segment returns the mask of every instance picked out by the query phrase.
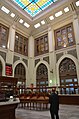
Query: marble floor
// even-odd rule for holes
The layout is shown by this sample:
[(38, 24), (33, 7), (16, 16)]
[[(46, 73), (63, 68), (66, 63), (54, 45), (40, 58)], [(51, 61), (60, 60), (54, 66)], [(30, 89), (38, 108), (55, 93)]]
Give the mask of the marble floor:
[[(51, 119), (49, 110), (47, 111), (38, 111), (30, 110), (19, 108), (17, 108), (16, 111), (16, 119)], [(59, 119), (79, 119), (79, 106), (69, 105), (60, 105), (59, 114)]]

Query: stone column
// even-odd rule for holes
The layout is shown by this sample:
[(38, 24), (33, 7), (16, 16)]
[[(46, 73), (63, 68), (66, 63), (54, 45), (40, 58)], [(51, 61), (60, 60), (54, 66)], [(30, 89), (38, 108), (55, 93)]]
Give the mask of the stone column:
[(7, 63), (12, 64), (13, 64), (13, 62), (14, 50), (15, 36), (15, 25), (11, 25), (9, 29), (9, 35), (8, 42), (8, 46), (7, 44), (8, 50), (6, 60)]
[[(79, 62), (79, 22), (78, 17), (76, 13), (77, 12), (74, 12), (73, 19), (73, 24), (75, 37), (76, 44), (76, 48), (78, 61)], [(78, 66), (76, 67), (78, 80), (78, 85), (79, 83), (79, 63)]]
[(49, 86), (56, 86), (56, 62), (55, 49), (54, 35), (54, 31), (50, 26), (48, 29), (48, 34), (49, 48), (49, 53), (50, 67), (50, 73)]
[(79, 61), (79, 25), (78, 16), (75, 14), (73, 17), (73, 24), (75, 37), (76, 45), (77, 55)]
[(28, 48), (28, 78), (27, 85), (29, 86), (31, 86), (29, 85), (33, 83), (34, 85), (34, 40), (33, 36), (31, 36), (29, 37)]

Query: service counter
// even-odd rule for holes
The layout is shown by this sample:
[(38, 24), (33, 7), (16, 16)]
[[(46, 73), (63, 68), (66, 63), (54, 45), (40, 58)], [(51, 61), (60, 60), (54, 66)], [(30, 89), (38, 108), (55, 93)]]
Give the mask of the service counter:
[(21, 97), (20, 100), (20, 105), (21, 103), (20, 107), (25, 108), (27, 108), (31, 110), (31, 109), (36, 110), (47, 110), (48, 108), (49, 101), (49, 97), (45, 96), (46, 97), (42, 96), (39, 97), (35, 96), (31, 97), (31, 99), (28, 95), (28, 97)]
[[(20, 96), (20, 103), (19, 107), (31, 109), (38, 110), (45, 110), (49, 109), (49, 96), (39, 96), (41, 97), (34, 96), (30, 98), (30, 96), (25, 97), (27, 96), (24, 97), (23, 95), (21, 98)], [(75, 94), (68, 94), (70, 95), (66, 94), (59, 94), (59, 104), (63, 104), (74, 105), (79, 105), (79, 95)]]
[(79, 95), (75, 94), (70, 94), (72, 95), (68, 94), (70, 95), (64, 94), (66, 95), (59, 95), (59, 103), (62, 104), (77, 105), (79, 105)]
[(14, 101), (10, 101), (0, 102), (0, 119), (15, 119), (15, 110), (17, 107), (17, 106), (20, 102), (18, 98)]

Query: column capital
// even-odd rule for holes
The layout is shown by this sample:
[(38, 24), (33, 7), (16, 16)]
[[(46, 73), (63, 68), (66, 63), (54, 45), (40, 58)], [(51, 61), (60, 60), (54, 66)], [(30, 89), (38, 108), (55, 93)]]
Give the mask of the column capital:
[(12, 24), (11, 23), (10, 28), (15, 29), (16, 29), (16, 24)]
[(48, 24), (48, 32), (52, 30), (52, 28), (50, 24)]
[(34, 39), (32, 35), (28, 37), (30, 38), (28, 39), (32, 38), (30, 39)]
[(73, 11), (73, 20), (78, 19), (78, 15), (77, 11)]

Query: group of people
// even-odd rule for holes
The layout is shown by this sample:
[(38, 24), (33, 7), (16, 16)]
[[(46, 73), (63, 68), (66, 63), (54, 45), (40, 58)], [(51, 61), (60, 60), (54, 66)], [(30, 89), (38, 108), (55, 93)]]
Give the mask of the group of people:
[(51, 95), (49, 97), (50, 109), (51, 119), (59, 119), (58, 110), (59, 112), (59, 98), (57, 93), (56, 92), (55, 88), (53, 88), (52, 91)]

